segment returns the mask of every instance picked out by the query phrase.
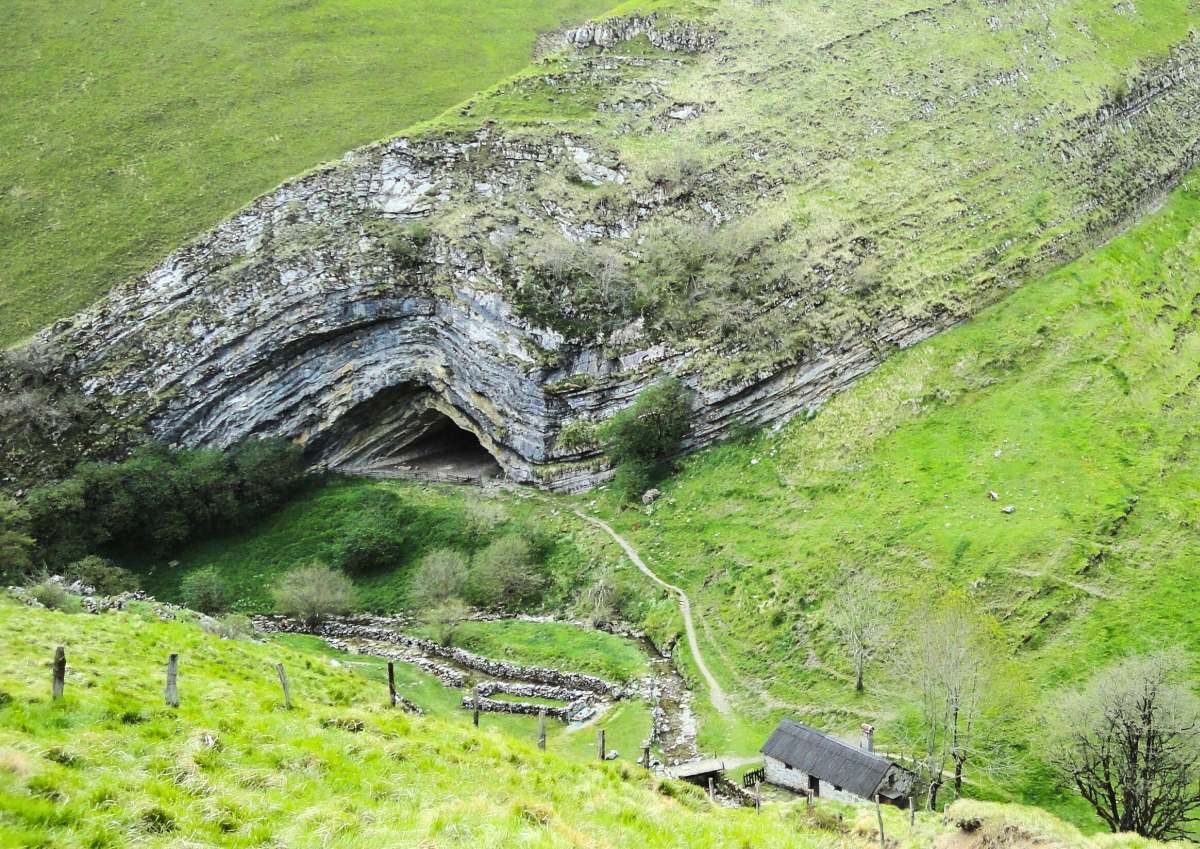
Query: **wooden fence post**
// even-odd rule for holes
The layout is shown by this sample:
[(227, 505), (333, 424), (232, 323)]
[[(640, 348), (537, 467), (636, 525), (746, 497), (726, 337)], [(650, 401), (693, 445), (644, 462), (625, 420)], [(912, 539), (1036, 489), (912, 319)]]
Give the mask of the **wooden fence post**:
[(601, 761), (605, 760), (606, 756), (605, 733), (605, 729), (599, 728), (597, 734), (597, 743), (598, 757)]
[(546, 750), (546, 712), (544, 708), (539, 710), (538, 719), (538, 747), (542, 750)]
[(755, 780), (755, 805), (756, 813), (761, 813), (761, 808), (762, 797), (761, 794), (761, 781)]
[(714, 782), (711, 776), (707, 780), (707, 790), (710, 801), (714, 798)]
[(397, 692), (395, 682), (395, 670), (393, 661), (388, 661), (387, 667), (388, 673), (388, 683), (390, 703), (393, 708), (397, 706)]
[(916, 811), (915, 804), (913, 797), (909, 795), (908, 803), (909, 801), (910, 825), (910, 830), (915, 827), (915, 815)]
[(168, 657), (165, 695), (165, 702), (168, 707), (178, 708), (180, 703), (177, 685), (177, 669), (178, 653), (171, 653)]
[(480, 718), (480, 709), (477, 702), (475, 702), (473, 710), (473, 724), (475, 728), (479, 728)]
[(52, 700), (57, 700), (62, 698), (65, 686), (65, 675), (66, 667), (65, 648), (62, 646), (58, 646), (55, 651), (53, 664), (52, 687)]
[(642, 751), (643, 753), (643, 766), (647, 769), (651, 769), (651, 745), (649, 739), (643, 743)]
[(814, 798), (813, 792), (810, 788), (804, 792), (806, 792), (806, 809), (809, 813), (813, 810)]
[(879, 828), (879, 835), (880, 849), (886, 849), (886, 843), (883, 819), (881, 810), (880, 795), (875, 795), (875, 804)]
[(275, 667), (280, 681), (283, 693), (285, 709), (291, 710), (290, 692), (287, 677), (282, 663), (277, 663)]

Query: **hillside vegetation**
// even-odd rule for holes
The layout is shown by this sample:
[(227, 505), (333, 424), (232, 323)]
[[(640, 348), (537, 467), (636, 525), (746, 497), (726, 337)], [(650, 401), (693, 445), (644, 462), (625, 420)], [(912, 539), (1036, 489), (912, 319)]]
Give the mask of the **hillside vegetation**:
[[(315, 656), (278, 646), (216, 639), (190, 624), (160, 621), (147, 610), (91, 617), (28, 609), (0, 598), (0, 843), (6, 846), (106, 847), (179, 845), (333, 847), (371, 846), (706, 847), (829, 847), (853, 842), (806, 827), (789, 808), (764, 812), (717, 809), (693, 788), (662, 782), (628, 762), (595, 765), (540, 751), (494, 730), (472, 730), (468, 723), (407, 716), (382, 705), (382, 688)], [(175, 711), (162, 705), (166, 653), (180, 653), (180, 707)], [(68, 669), (65, 699), (51, 702), (49, 664), (56, 645), (66, 646)], [(295, 708), (285, 711), (272, 667), (282, 661), (289, 672)]]
[(1005, 682), (1005, 768), (991, 791), (1057, 807), (1094, 829), (1090, 813), (1057, 795), (1038, 756), (1038, 709), (1049, 704), (1058, 688), (1127, 653), (1196, 642), (1200, 632), (1194, 565), (1198, 556), (1195, 512), (1200, 494), (1196, 435), (1200, 294), (1200, 180), (1193, 175), (1152, 216), (1102, 249), (1025, 287), (973, 320), (900, 356), (825, 406), (815, 417), (689, 458), (651, 509), (623, 509), (614, 497), (598, 504), (662, 574), (688, 590), (702, 620), (712, 667), (757, 730), (781, 713), (797, 713), (825, 726), (849, 728), (864, 720), (878, 721), (884, 747), (903, 745), (906, 682), (892, 675), (886, 657), (869, 668), (866, 695), (854, 695), (849, 661), (829, 626), (828, 601), (852, 573), (867, 573), (899, 607), (892, 616), (894, 646), (904, 645), (906, 619), (924, 606), (956, 593), (996, 620), (1013, 663)]
[(0, 23), (0, 148), (6, 152), (0, 163), (0, 345), (11, 343), (83, 307), (126, 278), (146, 270), (163, 255), (286, 178), (368, 142), (430, 117), (528, 64), (538, 33), (603, 12), (610, 0), (508, 0), (481, 5), (460, 0), (329, 0), (191, 3), (100, 1), (83, 6), (38, 0), (14, 0)]

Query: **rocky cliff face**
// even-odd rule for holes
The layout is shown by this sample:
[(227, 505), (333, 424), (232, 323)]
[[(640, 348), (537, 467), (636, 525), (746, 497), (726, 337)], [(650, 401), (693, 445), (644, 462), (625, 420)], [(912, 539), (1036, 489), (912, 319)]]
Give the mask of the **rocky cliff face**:
[[(750, 47), (755, 37), (777, 61), (779, 43), (733, 19), (675, 26), (643, 17), (587, 25), (565, 34), (568, 52), (544, 60), (538, 71), (467, 105), (441, 127), (360, 150), (276, 189), (85, 313), (45, 334), (70, 353), (84, 388), (113, 408), (145, 415), (159, 438), (180, 444), (222, 446), (256, 435), (285, 435), (303, 441), (315, 463), (367, 470), (398, 458), (447, 419), (476, 436), (512, 479), (570, 491), (605, 479), (607, 467), (586, 433), (663, 374), (677, 374), (694, 393), (695, 425), (687, 447), (709, 445), (738, 424), (767, 425), (812, 408), (890, 355), (960, 320), (1038, 266), (1077, 254), (1153, 199), (1194, 162), (1200, 138), (1200, 49), (1188, 38), (1115, 93), (1096, 87), (1100, 107), (1009, 91), (1044, 69), (1038, 64), (987, 80), (963, 80), (933, 95), (898, 77), (876, 125), (851, 122), (836, 151), (818, 124), (773, 130), (770, 98), (756, 104), (761, 123), (730, 146), (731, 121), (748, 119), (736, 93), (770, 88)], [(876, 196), (845, 169), (878, 153), (859, 147), (888, 132), (926, 139), (964, 125), (982, 139), (964, 160), (954, 158), (952, 134), (936, 165), (898, 142)], [(853, 45), (885, 38), (901, 41), (932, 20), (895, 20), (812, 47), (805, 61), (833, 66), (862, 61)], [(568, 100), (547, 109), (584, 117), (558, 121), (498, 118), (541, 98)], [(769, 67), (810, 96), (813, 70), (792, 58)], [(967, 23), (995, 31), (982, 10)], [(1004, 105), (985, 130), (972, 122)], [(831, 82), (827, 101), (845, 93)]]

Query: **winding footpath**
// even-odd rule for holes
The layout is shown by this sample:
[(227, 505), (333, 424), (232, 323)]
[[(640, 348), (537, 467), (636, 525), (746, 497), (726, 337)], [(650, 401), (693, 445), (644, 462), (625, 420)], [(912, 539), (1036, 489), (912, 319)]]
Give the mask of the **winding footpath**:
[(576, 509), (574, 511), (578, 516), (605, 531), (624, 551), (637, 568), (656, 584), (677, 596), (691, 653), (697, 668), (707, 684), (710, 700), (714, 708), (722, 715), (730, 715), (732, 711), (728, 697), (708, 668), (701, 654), (695, 626), (693, 620), (690, 600), (682, 589), (663, 580), (648, 567), (631, 544), (608, 524), (600, 519)]

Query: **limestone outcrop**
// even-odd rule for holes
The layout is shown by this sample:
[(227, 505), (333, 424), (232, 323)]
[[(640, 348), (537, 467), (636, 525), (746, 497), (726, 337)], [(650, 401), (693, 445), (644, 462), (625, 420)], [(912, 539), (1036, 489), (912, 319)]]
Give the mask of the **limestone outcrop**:
[[(1200, 151), (1200, 48), (1189, 38), (1119, 93), (1103, 92), (1104, 106), (1081, 111), (1031, 94), (1016, 108), (1007, 90), (1060, 66), (1050, 61), (934, 93), (913, 82), (888, 82), (893, 124), (949, 132), (993, 107), (1010, 111), (971, 130), (991, 145), (928, 184), (880, 177), (891, 197), (885, 203), (845, 178), (847, 211), (817, 222), (819, 203), (885, 128), (850, 123), (839, 149), (814, 157), (816, 111), (790, 135), (732, 122), (737, 109), (759, 109), (765, 126), (772, 104), (748, 100), (766, 84), (737, 21), (670, 25), (651, 16), (595, 22), (564, 33), (566, 52), (546, 59), (540, 76), (523, 77), (460, 109), (444, 126), (356, 150), (269, 193), (85, 312), (44, 334), (68, 354), (83, 389), (117, 412), (135, 412), (170, 444), (223, 446), (265, 434), (300, 440), (315, 464), (362, 472), (402, 469), (450, 424), (472, 435), (511, 479), (569, 491), (592, 487), (610, 474), (591, 432), (662, 375), (677, 375), (692, 392), (695, 422), (684, 448), (707, 446), (740, 426), (772, 425), (818, 405), (893, 354), (963, 319), (1037, 269), (1079, 254), (1169, 188)], [(930, 20), (892, 22), (810, 49), (814, 67), (859, 61), (854, 51), (872, 40), (939, 24)], [(505, 122), (491, 117), (539, 98), (573, 99), (587, 106), (581, 119)], [(776, 78), (803, 86), (813, 74), (791, 61), (769, 66)], [(706, 80), (704, 97), (683, 97), (696, 80)], [(894, 154), (898, 172), (911, 154), (905, 145)], [(643, 37), (649, 50), (620, 51)], [(656, 144), (672, 154), (649, 163)], [(914, 160), (913, 174), (934, 170)]]

